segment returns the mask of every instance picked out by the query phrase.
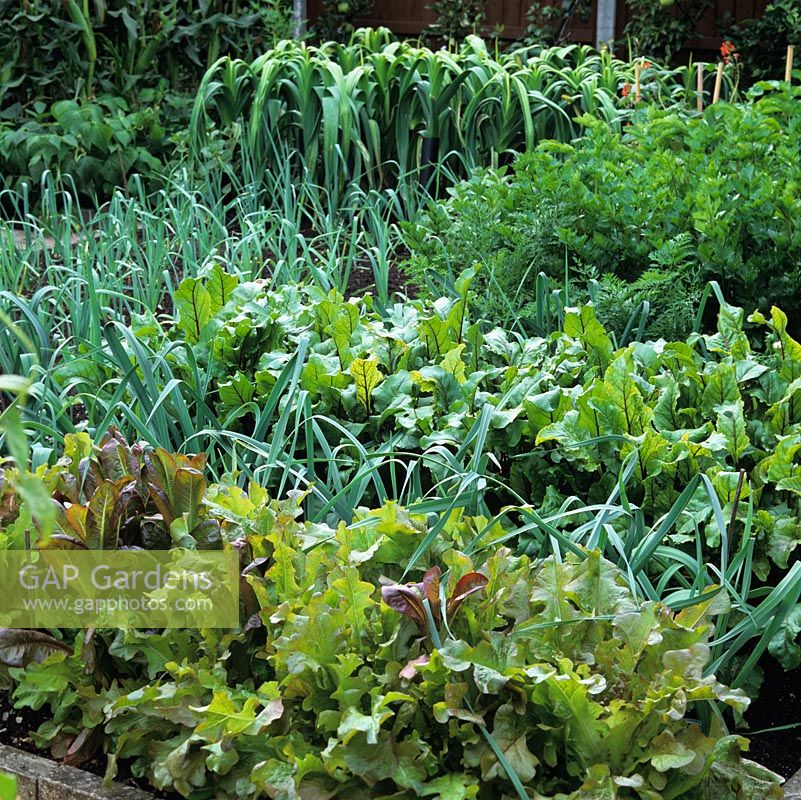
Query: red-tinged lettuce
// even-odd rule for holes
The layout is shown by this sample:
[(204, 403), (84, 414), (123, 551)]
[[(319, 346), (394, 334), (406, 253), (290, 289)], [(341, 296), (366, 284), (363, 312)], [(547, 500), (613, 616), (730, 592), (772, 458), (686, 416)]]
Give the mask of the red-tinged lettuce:
[[(205, 475), (205, 456), (176, 454), (141, 443), (129, 444), (113, 426), (94, 447), (86, 433), (66, 435), (63, 456), (52, 466), (40, 468), (37, 476), (50, 491), (56, 510), (55, 532), (48, 536), (37, 530), (26, 545), (44, 548), (89, 549), (116, 549), (120, 547), (143, 547), (151, 549), (166, 549), (174, 545), (190, 548), (216, 548), (222, 545), (220, 522), (209, 515), (204, 500), (208, 484)], [(24, 502), (14, 494), (7, 480), (0, 482), (4, 500), (4, 528), (10, 528), (25, 509)]]
[(483, 590), (488, 582), (488, 577), (474, 571), (463, 575), (456, 584), (450, 597), (442, 597), (440, 579), (443, 571), (436, 565), (425, 572), (421, 583), (403, 584), (390, 584), (382, 588), (382, 599), (386, 604), (414, 621), (423, 632), (430, 636), (439, 635), (439, 629), (443, 622), (450, 620), (464, 600), (471, 595)]

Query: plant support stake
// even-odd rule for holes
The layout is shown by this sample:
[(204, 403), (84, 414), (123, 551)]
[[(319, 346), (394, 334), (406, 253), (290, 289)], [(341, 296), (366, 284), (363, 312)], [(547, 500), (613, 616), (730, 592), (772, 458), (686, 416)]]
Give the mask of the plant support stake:
[(635, 63), (635, 102), (639, 103), (641, 99), (641, 64), (639, 61)]
[(794, 57), (794, 45), (788, 45), (787, 49), (785, 69), (785, 74), (784, 78), (785, 82), (790, 83), (792, 78), (792, 72)]
[(721, 90), (724, 65), (723, 62), (718, 62), (716, 76), (713, 94), (713, 98), (712, 103), (715, 104), (719, 101)]

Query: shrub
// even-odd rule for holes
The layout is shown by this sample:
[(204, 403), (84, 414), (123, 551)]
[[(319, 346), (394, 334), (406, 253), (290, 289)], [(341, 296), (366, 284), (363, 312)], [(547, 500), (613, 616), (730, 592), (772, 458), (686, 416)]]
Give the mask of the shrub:
[(93, 81), (103, 93), (119, 95), (129, 100), (140, 88), (155, 88), (161, 78), (169, 80), (172, 90), (193, 88), (209, 64), (225, 53), (254, 56), (267, 44), (290, 34), (290, 6), (280, 0), (202, 2), (152, 2), (148, 0), (112, 0), (107, 3), (63, 3), (58, 0), (32, 0), (23, 4), (8, 0), (0, 0), (0, 99), (5, 110), (3, 117), (19, 114), (21, 108), (38, 100), (48, 103), (74, 97), (81, 91), (88, 97), (93, 93)]
[(434, 0), (426, 6), (435, 14), (437, 20), (426, 28), (425, 34), (432, 38), (444, 40), (451, 46), (460, 41), (470, 34), (479, 34), (486, 21), (486, 11), (485, 4), (479, 0)]
[(38, 185), (45, 171), (49, 171), (57, 181), (70, 176), (83, 201), (108, 197), (117, 186), (127, 186), (128, 176), (134, 173), (154, 175), (164, 168), (159, 156), (164, 154), (167, 142), (158, 107), (132, 111), (121, 97), (103, 96), (92, 102), (80, 103), (74, 100), (62, 100), (54, 103), (49, 112), (19, 124), (0, 125), (0, 169), (8, 183)]
[(324, 40), (345, 41), (349, 40), (355, 29), (354, 19), (369, 14), (373, 7), (374, 0), (328, 0), (324, 5), (321, 13), (314, 26), (314, 33)]
[(625, 33), (633, 43), (638, 53), (647, 55), (658, 54), (668, 61), (683, 48), (696, 30), (698, 23), (713, 4), (710, 0), (693, 1), (686, 0), (631, 0), (628, 4), (630, 11), (630, 19), (626, 26)]
[(0, 185), (18, 186), (24, 181), (36, 187), (43, 171), (48, 168), (55, 176), (70, 175), (80, 191), (82, 202), (107, 200), (115, 186), (128, 188), (128, 176), (134, 172), (153, 177), (153, 188), (158, 188), (158, 174), (168, 170), (165, 157), (170, 135), (183, 135), (187, 125), (193, 93), (206, 68), (224, 53), (253, 57), (279, 38), (290, 34), (289, 4), (281, 0), (198, 2), (127, 0), (91, 3), (80, 0), (31, 0), (20, 4), (14, 0), (0, 0)]
[(797, 47), (801, 44), (801, 2), (797, 0), (780, 0), (768, 4), (760, 18), (727, 28), (726, 35), (735, 45), (746, 78), (752, 80), (767, 80), (780, 78), (784, 73), (787, 46), (791, 44)]

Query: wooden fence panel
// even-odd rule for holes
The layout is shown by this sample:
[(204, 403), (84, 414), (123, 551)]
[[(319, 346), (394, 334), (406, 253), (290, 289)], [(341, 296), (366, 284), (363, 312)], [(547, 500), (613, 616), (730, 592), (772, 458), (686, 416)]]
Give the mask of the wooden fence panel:
[[(431, 0), (375, 0), (370, 16), (358, 21), (360, 25), (384, 26), (402, 35), (418, 35), (435, 19), (433, 14), (427, 7)], [(761, 16), (770, 0), (715, 0), (710, 9), (699, 22), (696, 35), (689, 43), (688, 50), (715, 51), (720, 45), (717, 22), (727, 17), (739, 22)], [(487, 26), (489, 30), (500, 29), (502, 38), (513, 39), (523, 35), (527, 26), (526, 13), (531, 4), (528, 0), (487, 0)], [(569, 40), (577, 42), (592, 42), (594, 38), (596, 9), (597, 3), (593, 2), (589, 20), (576, 19), (569, 29)], [(617, 37), (621, 38), (630, 16), (625, 0), (617, 0)], [(320, 14), (325, 0), (308, 0), (309, 18), (313, 21)], [(561, 6), (562, 0), (548, 0)]]

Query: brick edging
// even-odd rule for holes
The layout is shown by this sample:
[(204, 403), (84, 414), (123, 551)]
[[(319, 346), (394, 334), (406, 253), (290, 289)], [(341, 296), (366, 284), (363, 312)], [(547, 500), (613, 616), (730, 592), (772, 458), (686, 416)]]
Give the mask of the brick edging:
[(799, 770), (783, 784), (784, 794), (785, 800), (801, 800), (801, 770)]
[(17, 777), (18, 800), (153, 800), (153, 795), (142, 790), (116, 783), (106, 788), (102, 778), (79, 769), (63, 765), (41, 756), (34, 755), (7, 745), (0, 745), (0, 769)]

